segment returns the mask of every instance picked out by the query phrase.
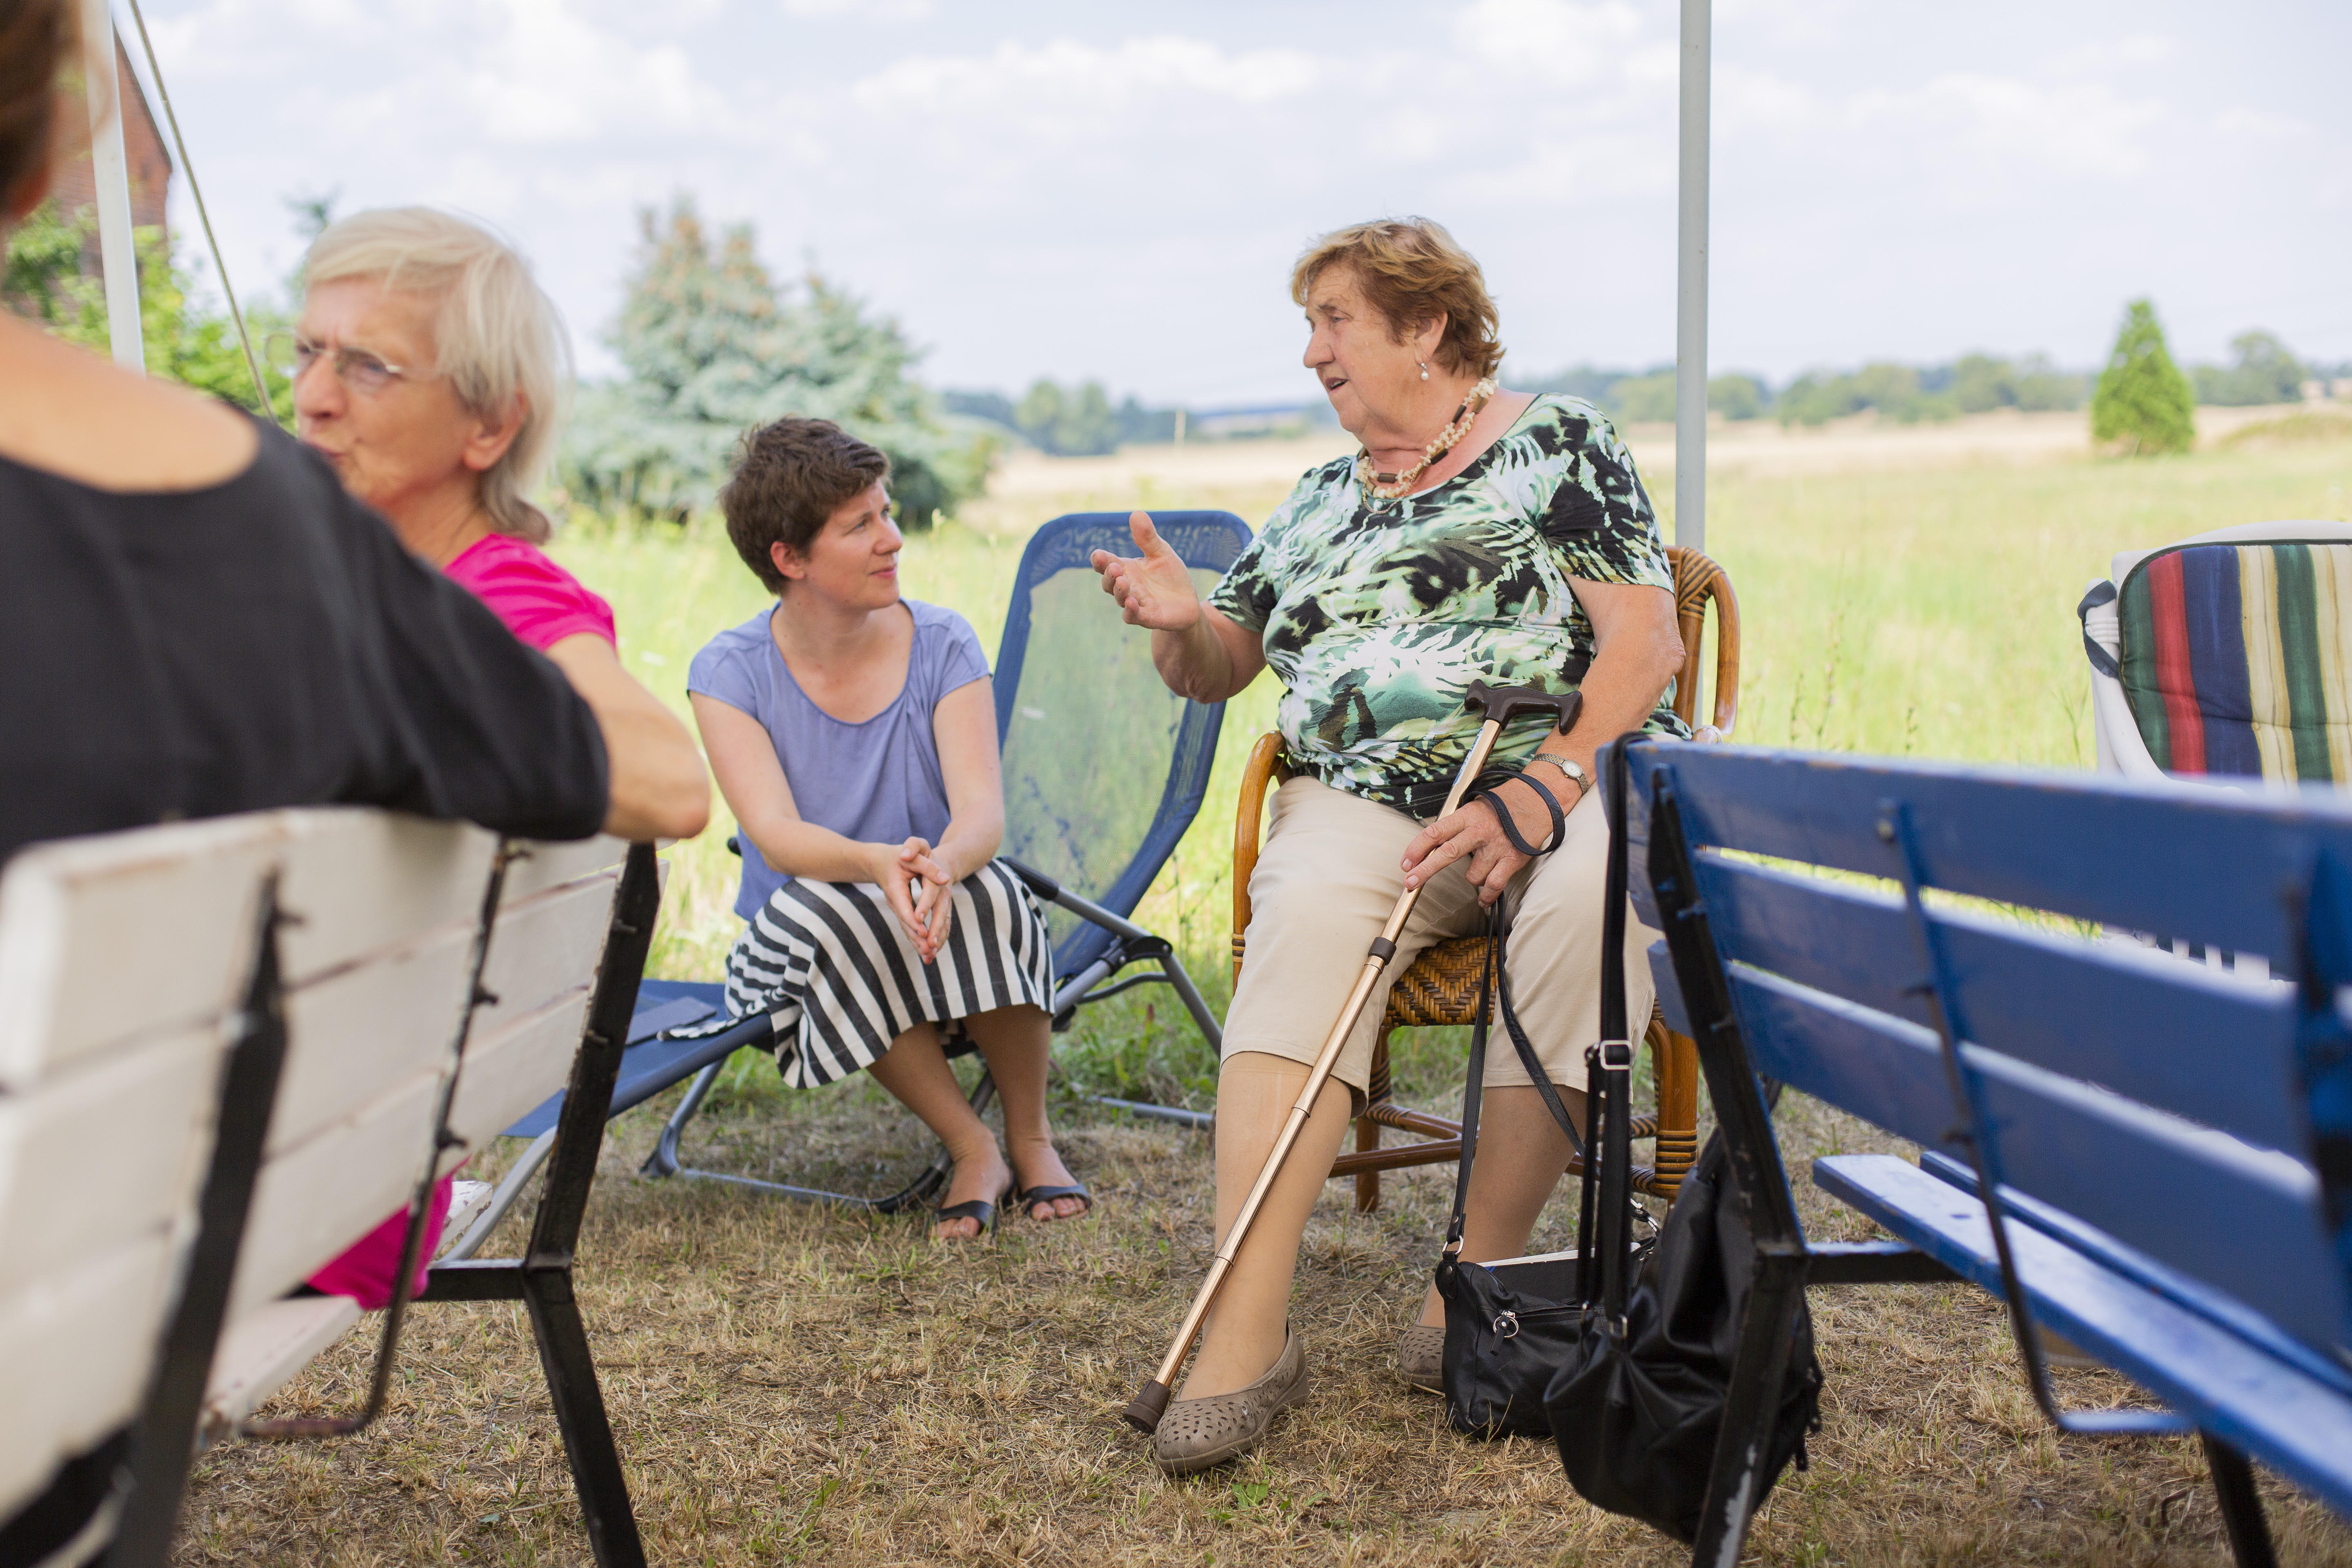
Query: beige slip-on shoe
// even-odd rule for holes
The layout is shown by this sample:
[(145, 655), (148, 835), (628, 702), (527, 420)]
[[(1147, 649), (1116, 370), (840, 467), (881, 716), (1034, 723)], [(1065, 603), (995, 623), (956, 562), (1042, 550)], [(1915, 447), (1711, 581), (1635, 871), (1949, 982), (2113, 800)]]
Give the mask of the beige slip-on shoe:
[(1153, 1456), (1164, 1472), (1180, 1476), (1198, 1472), (1249, 1451), (1264, 1438), (1276, 1415), (1305, 1395), (1307, 1382), (1303, 1345), (1296, 1331), (1286, 1325), (1286, 1345), (1271, 1368), (1258, 1380), (1242, 1389), (1223, 1394), (1176, 1401), (1167, 1408), (1153, 1436)]
[(1415, 1323), (1405, 1329), (1397, 1345), (1397, 1372), (1402, 1382), (1414, 1390), (1434, 1394), (1443, 1394), (1443, 1358), (1445, 1331), (1442, 1326), (1433, 1327)]

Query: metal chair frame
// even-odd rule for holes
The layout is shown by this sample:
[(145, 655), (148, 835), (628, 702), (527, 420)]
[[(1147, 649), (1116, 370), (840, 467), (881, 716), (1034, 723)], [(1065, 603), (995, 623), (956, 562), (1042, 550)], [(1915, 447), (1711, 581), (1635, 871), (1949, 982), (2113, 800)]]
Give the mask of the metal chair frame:
[[(1356, 1122), (1356, 1149), (1336, 1158), (1330, 1175), (1355, 1178), (1358, 1211), (1378, 1208), (1381, 1171), (1456, 1162), (1460, 1156), (1460, 1125), (1454, 1120), (1397, 1105), (1391, 1093), (1389, 1037), (1399, 1027), (1466, 1026), (1475, 1020), (1483, 970), (1485, 938), (1465, 937), (1433, 944), (1395, 979), (1376, 1039), (1366, 1108)], [(1740, 658), (1740, 620), (1736, 595), (1723, 567), (1697, 550), (1671, 545), (1665, 551), (1675, 577), (1677, 622), (1685, 655), (1675, 688), (1674, 709), (1704, 742), (1727, 739), (1736, 721)], [(1633, 1168), (1635, 1189), (1672, 1201), (1696, 1156), (1698, 1062), (1695, 1042), (1666, 1028), (1654, 1011), (1647, 1031), (1658, 1095), (1658, 1112), (1633, 1120), (1633, 1137), (1654, 1142), (1653, 1163)], [(1237, 803), (1234, 868), (1233, 965), (1238, 982), (1252, 910), (1248, 884), (1258, 852), (1267, 788), (1290, 776), (1278, 732), (1260, 735), (1246, 764)], [(1710, 722), (1697, 723), (1704, 689), (1703, 637), (1709, 607), (1715, 614), (1717, 642)], [(1382, 1147), (1383, 1128), (1418, 1135), (1420, 1142)], [(1568, 1170), (1580, 1174), (1581, 1160), (1572, 1156)]]

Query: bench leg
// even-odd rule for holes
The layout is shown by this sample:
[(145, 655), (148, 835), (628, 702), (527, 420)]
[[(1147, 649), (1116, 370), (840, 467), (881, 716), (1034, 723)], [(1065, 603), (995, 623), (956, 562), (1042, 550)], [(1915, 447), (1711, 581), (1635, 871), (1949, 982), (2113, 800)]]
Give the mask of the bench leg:
[(642, 1568), (646, 1558), (568, 1270), (523, 1269), (523, 1295), (595, 1559), (601, 1568)]
[(1803, 1300), (1804, 1258), (1759, 1253), (1757, 1275), (1748, 1298), (1692, 1559), (1695, 1568), (1734, 1568), (1739, 1558), (1752, 1513), (1759, 1499), (1759, 1481), (1779, 1406), (1796, 1313)]
[(2199, 1434), (2210, 1469), (2228, 1539), (2238, 1568), (2276, 1568), (2276, 1559), (2252, 1467), (2243, 1456), (2207, 1431)]

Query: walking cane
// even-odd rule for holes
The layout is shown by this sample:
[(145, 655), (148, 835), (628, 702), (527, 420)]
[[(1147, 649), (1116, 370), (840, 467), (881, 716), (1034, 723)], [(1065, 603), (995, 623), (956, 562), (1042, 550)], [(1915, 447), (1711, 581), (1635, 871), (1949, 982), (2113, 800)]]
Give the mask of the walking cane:
[[(1215, 1301), (1240, 1246), (1305, 1124), (1374, 987), (1395, 951), (1395, 943), (1419, 898), (1420, 887), (1403, 889), (1380, 934), (1370, 944), (1362, 968), (1296, 1103), (1234, 1220), (1159, 1369), (1121, 1414), (1126, 1421), (1146, 1435), (1156, 1431), (1170, 1400), (1178, 1372)], [(1562, 733), (1570, 729), (1580, 708), (1580, 693), (1552, 693), (1530, 687), (1495, 688), (1478, 680), (1469, 686), (1464, 706), (1481, 711), (1485, 720), (1438, 815), (1451, 816), (1482, 772), (1500, 731), (1516, 717), (1535, 711), (1550, 714)]]

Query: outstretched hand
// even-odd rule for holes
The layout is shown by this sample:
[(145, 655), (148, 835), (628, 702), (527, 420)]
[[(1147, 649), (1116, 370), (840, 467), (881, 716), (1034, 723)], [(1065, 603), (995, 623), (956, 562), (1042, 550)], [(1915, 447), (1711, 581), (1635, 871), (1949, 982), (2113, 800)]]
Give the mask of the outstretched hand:
[(1090, 557), (1090, 565), (1101, 575), (1103, 590), (1119, 605), (1126, 623), (1157, 630), (1187, 631), (1200, 619), (1202, 609), (1189, 570), (1177, 552), (1160, 537), (1148, 513), (1139, 510), (1130, 514), (1130, 531), (1141, 554), (1136, 557), (1120, 557), (1098, 549)]

